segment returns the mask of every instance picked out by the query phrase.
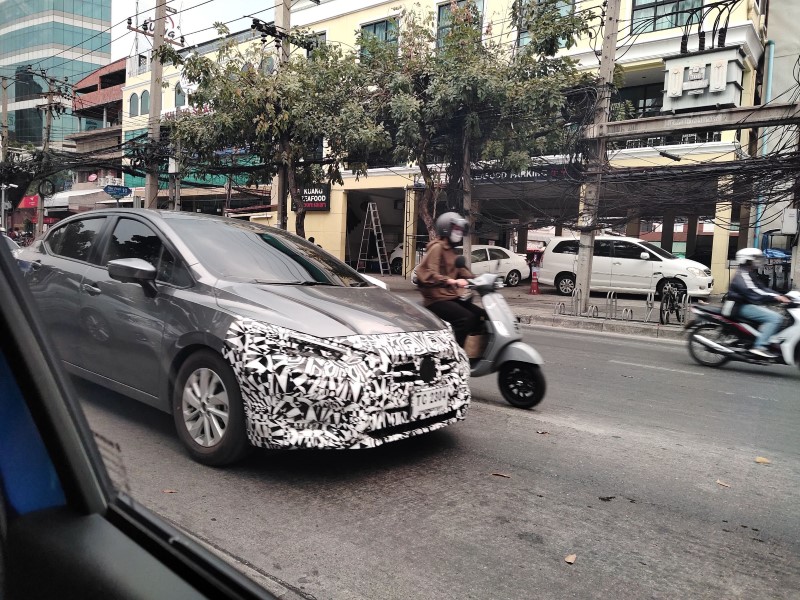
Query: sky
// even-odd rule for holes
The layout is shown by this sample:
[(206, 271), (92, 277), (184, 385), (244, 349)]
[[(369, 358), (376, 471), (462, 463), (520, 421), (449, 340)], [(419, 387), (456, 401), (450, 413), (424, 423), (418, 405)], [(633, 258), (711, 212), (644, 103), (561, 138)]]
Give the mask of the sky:
[[(253, 19), (245, 15), (253, 15), (265, 21), (272, 21), (276, 0), (168, 0), (168, 6), (179, 11), (172, 16), (176, 31), (176, 38), (185, 35), (187, 47), (216, 37), (216, 31), (213, 27), (213, 23), (218, 21), (226, 23), (231, 32), (240, 31), (249, 27)], [(155, 0), (112, 0), (112, 39), (111, 56), (112, 60), (129, 56), (133, 51), (135, 34), (127, 29), (127, 18), (135, 16), (137, 3), (140, 25), (144, 19), (154, 17)], [(150, 49), (152, 38), (139, 35), (139, 49)], [(169, 19), (167, 25), (169, 30), (170, 24)]]

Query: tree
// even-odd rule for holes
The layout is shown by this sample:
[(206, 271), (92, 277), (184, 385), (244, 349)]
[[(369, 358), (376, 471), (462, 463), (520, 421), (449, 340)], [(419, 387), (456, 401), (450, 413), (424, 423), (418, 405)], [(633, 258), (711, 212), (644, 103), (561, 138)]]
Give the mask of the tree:
[[(434, 32), (434, 14), (413, 9), (402, 12), (400, 19), (400, 38), (397, 47), (362, 39), (362, 61), (371, 72), (375, 87), (384, 92), (374, 107), (377, 121), (391, 121), (395, 129), (395, 158), (418, 165), (425, 185), (419, 212), (432, 240), (435, 236), (435, 206), (445, 188), (449, 208), (470, 207), (472, 165), (519, 171), (531, 166), (531, 156), (563, 147), (570, 133), (562, 116), (566, 89), (577, 87), (583, 79), (572, 60), (555, 57), (563, 37), (570, 41), (575, 34), (587, 29), (591, 13), (561, 15), (559, 0), (515, 0), (511, 16), (519, 31), (528, 31), (530, 43), (520, 48), (508, 43), (508, 34), (495, 35), (492, 23), (484, 23), (472, 0), (450, 4), (448, 24)], [(471, 220), (475, 212), (468, 209)]]
[[(171, 136), (184, 155), (191, 158), (189, 167), (200, 174), (210, 175), (221, 171), (247, 173), (248, 183), (269, 183), (283, 164), (287, 167), (289, 192), (296, 215), (296, 233), (305, 238), (305, 212), (299, 190), (306, 185), (327, 182), (342, 183), (341, 170), (346, 167), (358, 174), (365, 174), (367, 166), (364, 162), (347, 162), (348, 155), (367, 155), (374, 150), (387, 147), (390, 141), (382, 125), (372, 120), (366, 109), (373, 94), (367, 87), (363, 71), (358, 68), (355, 55), (332, 45), (320, 45), (308, 56), (296, 55), (277, 70), (273, 69), (273, 49), (256, 43), (243, 47), (231, 40), (220, 48), (216, 59), (196, 54), (184, 57), (167, 47), (162, 48), (161, 61), (171, 60), (198, 89), (188, 99), (194, 113), (176, 119), (172, 124)], [(247, 157), (237, 169), (231, 169), (231, 159), (219, 152), (227, 148), (241, 148)], [(323, 157), (319, 151), (324, 140), (326, 147)], [(228, 31), (220, 25), (220, 36)]]

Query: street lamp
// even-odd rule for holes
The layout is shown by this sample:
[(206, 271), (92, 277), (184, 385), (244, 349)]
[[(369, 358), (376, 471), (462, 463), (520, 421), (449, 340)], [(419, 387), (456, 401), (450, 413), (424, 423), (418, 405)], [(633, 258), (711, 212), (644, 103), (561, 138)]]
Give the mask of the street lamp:
[(1, 196), (0, 206), (2, 209), (2, 213), (0, 213), (2, 217), (0, 224), (5, 227), (7, 223), (6, 222), (6, 189), (11, 188), (19, 188), (16, 184), (4, 184), (0, 184)]

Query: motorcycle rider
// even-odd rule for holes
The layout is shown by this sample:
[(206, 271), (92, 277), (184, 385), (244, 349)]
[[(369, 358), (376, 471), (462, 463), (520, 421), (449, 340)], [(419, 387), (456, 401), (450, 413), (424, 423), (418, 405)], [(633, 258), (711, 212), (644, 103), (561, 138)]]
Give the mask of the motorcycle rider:
[(735, 256), (738, 266), (729, 288), (727, 300), (734, 301), (733, 317), (738, 316), (759, 323), (759, 331), (750, 353), (760, 358), (771, 359), (776, 356), (765, 348), (770, 339), (780, 328), (783, 318), (778, 314), (763, 305), (774, 303), (789, 303), (791, 299), (778, 293), (761, 283), (757, 275), (757, 271), (764, 263), (764, 254), (757, 248), (745, 248), (738, 251)]
[(464, 236), (469, 234), (468, 222), (456, 212), (447, 212), (438, 217), (436, 223), (437, 239), (428, 243), (425, 255), (416, 270), (418, 285), (424, 299), (423, 303), (426, 308), (452, 325), (457, 342), (462, 348), (467, 335), (476, 328), (481, 318), (485, 313), (481, 308), (460, 300), (459, 288), (464, 288), (468, 285), (466, 279), (475, 277), (467, 268), (458, 268), (455, 264), (457, 255), (453, 248), (462, 244)]

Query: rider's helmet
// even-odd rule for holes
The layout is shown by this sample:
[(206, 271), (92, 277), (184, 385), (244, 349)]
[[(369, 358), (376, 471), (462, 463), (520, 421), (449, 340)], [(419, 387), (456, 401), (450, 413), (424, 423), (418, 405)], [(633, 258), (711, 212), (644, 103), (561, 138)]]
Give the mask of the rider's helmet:
[(744, 266), (759, 267), (763, 265), (764, 261), (764, 254), (759, 248), (744, 248), (737, 251), (735, 257), (737, 264)]
[(452, 245), (456, 246), (461, 244), (464, 236), (469, 233), (469, 228), (468, 221), (457, 213), (453, 212), (442, 213), (437, 219), (436, 226), (437, 236), (441, 238), (448, 238)]

